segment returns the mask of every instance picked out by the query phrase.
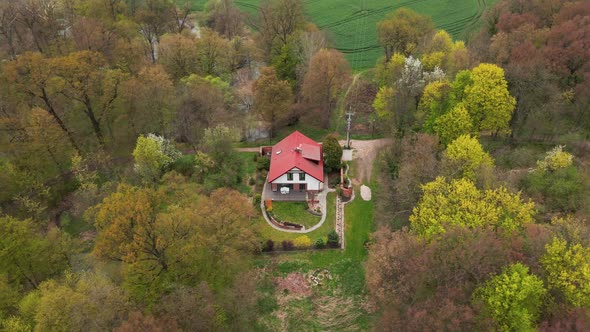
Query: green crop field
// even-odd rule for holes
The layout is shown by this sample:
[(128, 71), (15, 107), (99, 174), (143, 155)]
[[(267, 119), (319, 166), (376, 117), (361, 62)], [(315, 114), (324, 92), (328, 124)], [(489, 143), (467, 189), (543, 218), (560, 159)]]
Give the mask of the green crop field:
[[(377, 41), (376, 24), (388, 14), (402, 7), (409, 8), (423, 14), (431, 16), (437, 28), (446, 30), (456, 39), (463, 39), (466, 33), (478, 26), (479, 19), (486, 8), (494, 4), (498, 0), (337, 0), (304, 0), (307, 19), (313, 22), (321, 29), (326, 30), (335, 47), (345, 54), (347, 58), (356, 70), (373, 67), (383, 52)], [(249, 14), (256, 15), (257, 7), (261, 0), (235, 0), (236, 4), (240, 9)], [(194, 9), (201, 9), (206, 0), (194, 0)]]

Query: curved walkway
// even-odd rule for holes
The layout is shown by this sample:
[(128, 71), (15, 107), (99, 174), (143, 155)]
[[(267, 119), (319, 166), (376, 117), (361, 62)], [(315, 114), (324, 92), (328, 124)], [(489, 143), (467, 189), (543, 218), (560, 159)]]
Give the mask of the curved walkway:
[[(334, 192), (337, 190), (328, 188), (327, 176), (325, 176), (326, 181), (324, 185), (325, 189), (318, 194), (318, 200), (322, 210), (322, 214), (321, 219), (317, 224), (308, 229), (297, 230), (291, 229), (287, 229), (281, 228), (275, 225), (268, 217), (265, 210), (265, 200), (263, 199), (261, 200), (261, 204), (260, 206), (263, 217), (270, 226), (279, 231), (291, 233), (308, 233), (313, 231), (317, 229), (322, 226), (325, 221), (327, 216), (327, 211), (326, 198), (328, 192)], [(262, 198), (266, 197), (265, 196), (265, 192), (267, 188), (266, 184), (263, 188)], [(265, 180), (268, 181), (268, 178)]]

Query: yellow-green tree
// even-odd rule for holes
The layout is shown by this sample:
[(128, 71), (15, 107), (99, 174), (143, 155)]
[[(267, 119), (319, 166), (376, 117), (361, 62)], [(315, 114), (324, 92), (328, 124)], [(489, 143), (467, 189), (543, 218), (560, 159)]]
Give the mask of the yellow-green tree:
[(519, 262), (506, 267), (501, 274), (493, 277), (477, 289), (474, 293), (474, 301), (482, 303), (484, 308), (483, 314), (493, 319), (497, 325), (498, 331), (536, 331), (535, 322), (539, 317), (544, 298), (547, 292), (543, 285), (543, 281), (538, 277), (529, 273), (529, 268)]
[(92, 273), (86, 273), (79, 275), (68, 272), (62, 280), (49, 280), (41, 284), (39, 288), (40, 297), (35, 308), (35, 330), (42, 331), (101, 331), (110, 330), (122, 323), (126, 315), (127, 301), (123, 291), (106, 278)]
[(395, 96), (395, 91), (392, 87), (386, 86), (382, 86), (377, 93), (372, 105), (378, 117), (382, 120), (388, 120), (392, 119), (394, 114), (393, 109), (393, 99)]
[(424, 70), (428, 71), (432, 71), (437, 67), (442, 69), (443, 67), (443, 62), (445, 57), (445, 53), (440, 51), (436, 52), (434, 52), (425, 54), (422, 56), (421, 61), (423, 65)]
[(434, 131), (438, 136), (442, 145), (445, 146), (463, 135), (470, 134), (473, 132), (473, 128), (472, 121), (467, 111), (463, 105), (459, 104), (449, 112), (437, 118), (434, 124)]
[(446, 81), (435, 81), (426, 85), (419, 102), (417, 110), (418, 110), (417, 118), (422, 118), (424, 122), (423, 126), (425, 130), (432, 133), (434, 124), (437, 118), (447, 112), (451, 105), (450, 94), (452, 90), (450, 84)]
[(146, 182), (153, 182), (159, 179), (165, 167), (180, 157), (180, 153), (176, 150), (170, 142), (161, 136), (150, 134), (146, 136), (140, 136), (138, 137), (136, 146), (133, 152), (133, 156), (135, 161), (135, 170)]
[(68, 236), (55, 227), (45, 234), (41, 227), (30, 220), (19, 220), (8, 216), (0, 217), (0, 264), (0, 275), (6, 275), (11, 283), (26, 285), (35, 288), (44, 280), (59, 274), (68, 267), (70, 257), (74, 252), (72, 242)]
[(379, 86), (393, 86), (398, 79), (400, 79), (405, 63), (405, 57), (401, 54), (396, 52), (389, 59), (383, 58), (380, 59), (375, 68), (375, 76)]
[(590, 248), (585, 247), (578, 243), (569, 243), (563, 239), (555, 237), (552, 242), (546, 245), (546, 254), (541, 258), (541, 262), (547, 274), (547, 280), (550, 288), (560, 291), (568, 302), (578, 307), (586, 307), (590, 306)]
[(483, 150), (483, 148), (477, 139), (469, 135), (461, 135), (449, 144), (444, 152), (443, 161), (446, 171), (453, 177), (463, 177), (471, 180), (475, 180), (479, 171), (483, 171), (487, 168), (493, 167), (493, 160), (489, 154)]
[(482, 131), (490, 131), (496, 134), (501, 131), (510, 131), (509, 123), (515, 108), (516, 101), (509, 93), (503, 69), (493, 64), (483, 63), (473, 69), (471, 75), (471, 84), (465, 88), (465, 97), (463, 101), (474, 122), (475, 130)]
[(471, 228), (480, 227), (492, 229), (501, 229), (509, 231), (520, 229), (524, 224), (533, 222), (534, 206), (532, 202), (525, 202), (520, 198), (520, 193), (514, 194), (502, 187), (492, 190), (480, 191), (472, 181), (464, 178), (448, 181), (443, 177), (439, 177), (435, 180), (422, 186), (423, 195), (410, 217), (411, 226), (412, 230), (422, 237), (429, 239), (437, 234), (445, 232), (448, 227), (459, 226)]

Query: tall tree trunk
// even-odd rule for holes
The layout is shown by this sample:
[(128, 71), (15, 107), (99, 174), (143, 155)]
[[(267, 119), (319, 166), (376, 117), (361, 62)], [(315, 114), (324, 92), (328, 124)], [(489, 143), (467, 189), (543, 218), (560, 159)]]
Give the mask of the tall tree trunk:
[(88, 97), (86, 95), (85, 98), (84, 103), (86, 107), (86, 111), (85, 112), (91, 123), (96, 137), (100, 146), (100, 147), (104, 147), (104, 139), (101, 128), (100, 129), (100, 124), (95, 115), (90, 101)]
[(44, 102), (47, 107), (47, 111), (54, 119), (65, 133), (73, 147), (79, 155), (82, 155), (81, 151), (79, 147), (75, 141), (73, 135), (67, 128), (64, 123), (55, 110), (48, 97), (45, 89), (42, 89), (42, 94), (41, 98)]

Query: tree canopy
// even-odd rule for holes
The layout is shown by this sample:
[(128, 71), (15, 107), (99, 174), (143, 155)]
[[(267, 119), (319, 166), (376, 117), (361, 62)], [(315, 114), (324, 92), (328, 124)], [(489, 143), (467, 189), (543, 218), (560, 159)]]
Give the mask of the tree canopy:
[(410, 217), (411, 227), (420, 236), (429, 239), (438, 234), (443, 233), (451, 226), (456, 225), (471, 228), (481, 227), (496, 230), (514, 231), (520, 229), (526, 224), (533, 222), (534, 211), (534, 203), (523, 201), (519, 194), (512, 194), (505, 188), (501, 187), (497, 189), (483, 191), (476, 188), (473, 182), (465, 178), (449, 181), (443, 177), (439, 177), (432, 182), (423, 185), (423, 195)]

